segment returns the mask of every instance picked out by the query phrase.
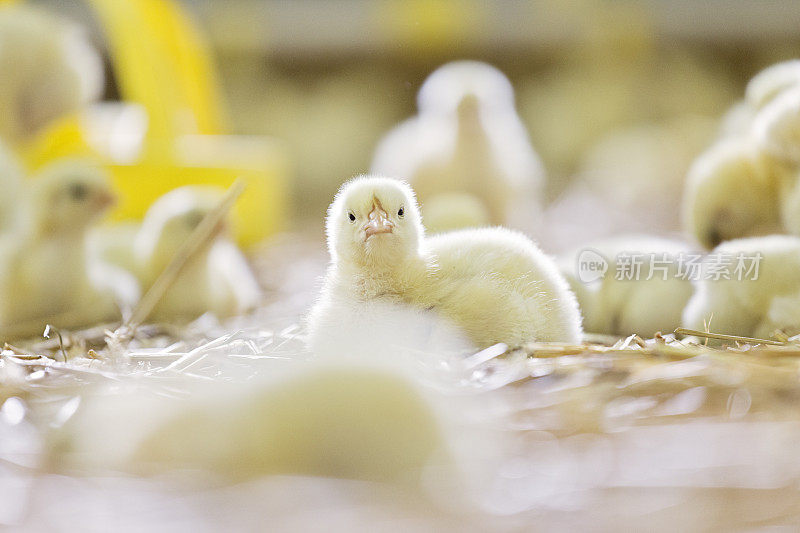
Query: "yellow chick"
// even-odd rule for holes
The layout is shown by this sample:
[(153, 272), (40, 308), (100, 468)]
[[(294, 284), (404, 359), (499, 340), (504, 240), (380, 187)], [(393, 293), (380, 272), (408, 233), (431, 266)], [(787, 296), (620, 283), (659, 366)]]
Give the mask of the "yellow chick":
[[(566, 255), (560, 262), (563, 272), (577, 296), (586, 330), (594, 333), (627, 336), (635, 333), (648, 338), (659, 332), (671, 332), (682, 324), (682, 312), (693, 292), (691, 274), (681, 270), (681, 260), (685, 264), (692, 259), (688, 249), (683, 243), (662, 238), (647, 236), (626, 236), (592, 243), (578, 251)], [(605, 271), (589, 270), (590, 263), (604, 266)]]
[[(206, 312), (211, 312), (220, 318), (240, 314), (255, 307), (261, 299), (261, 289), (245, 257), (235, 244), (225, 234), (226, 227), (222, 225), (205, 249), (198, 252), (188, 263), (154, 310), (152, 319), (166, 321), (194, 319)], [(223, 191), (217, 188), (197, 186), (185, 186), (173, 190), (156, 200), (149, 209), (137, 234), (133, 245), (136, 270), (144, 288), (150, 288), (206, 215), (218, 205)]]
[(784, 91), (794, 87), (800, 86), (800, 60), (788, 60), (771, 65), (758, 73), (749, 81), (745, 90), (745, 101), (752, 109), (759, 110), (766, 106)]
[[(483, 202), (491, 223), (509, 225), (529, 231), (535, 227), (538, 203), (544, 179), (543, 167), (530, 142), (524, 126), (516, 113), (512, 86), (502, 73), (488, 64), (471, 61), (459, 61), (444, 65), (431, 74), (421, 87), (418, 96), (419, 114), (387, 134), (376, 150), (371, 170), (375, 174), (396, 176), (407, 180), (415, 187), (425, 212), (429, 203), (439, 194), (466, 193)], [(450, 208), (457, 211), (453, 218), (471, 218), (459, 212), (463, 205), (451, 204)]]
[(684, 200), (684, 220), (687, 227), (702, 245), (710, 249), (723, 241), (736, 238), (787, 232), (796, 233), (800, 230), (797, 220), (796, 199), (800, 193), (794, 190), (800, 186), (798, 175), (800, 163), (800, 61), (789, 61), (769, 67), (754, 77), (748, 85), (745, 100), (735, 105), (724, 118), (720, 139), (698, 158), (689, 172)]
[(769, 339), (775, 330), (783, 330), (790, 335), (800, 332), (800, 259), (800, 238), (794, 236), (772, 235), (768, 236), (733, 240), (717, 246), (704, 262), (705, 272), (685, 310), (683, 320), (687, 327), (702, 330), (707, 325), (712, 332)]
[(138, 297), (138, 285), (133, 278), (88, 256), (86, 242), (87, 229), (98, 220), (114, 200), (105, 172), (88, 162), (75, 160), (56, 162), (43, 169), (31, 184), (28, 227), (5, 237), (0, 262), (0, 333), (11, 336), (40, 334), (48, 320), (61, 327), (81, 326), (119, 317), (121, 307), (130, 308)]
[(39, 8), (22, 5), (0, 7), (0, 69), (7, 74), (0, 82), (0, 137), (13, 144), (28, 140), (53, 120), (78, 109), (101, 96), (104, 84), (102, 60), (80, 28)]
[(758, 113), (753, 122), (753, 133), (756, 141), (764, 150), (777, 159), (796, 165), (800, 165), (800, 85), (784, 91), (775, 97)]
[(702, 246), (710, 249), (724, 241), (744, 236), (762, 235), (782, 231), (778, 199), (780, 191), (791, 177), (791, 169), (770, 157), (747, 139), (723, 139), (696, 159), (688, 173), (683, 209), (684, 224)]
[(310, 337), (315, 338), (319, 330), (344, 319), (356, 309), (375, 301), (407, 303), (418, 309), (434, 311), (457, 326), (479, 349), (499, 342), (515, 345), (530, 341), (580, 342), (582, 333), (576, 299), (554, 263), (523, 235), (503, 228), (489, 228), (452, 232), (426, 238), (413, 191), (405, 182), (389, 178), (361, 176), (343, 185), (329, 209), (326, 225), (331, 260), (320, 298), (309, 317)]

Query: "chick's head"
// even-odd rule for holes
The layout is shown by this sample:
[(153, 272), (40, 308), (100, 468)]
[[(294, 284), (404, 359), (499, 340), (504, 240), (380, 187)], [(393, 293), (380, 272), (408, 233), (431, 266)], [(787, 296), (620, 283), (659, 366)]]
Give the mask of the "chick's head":
[(444, 113), (455, 112), (465, 97), (474, 97), (482, 108), (490, 108), (494, 110), (508, 110), (514, 108), (514, 93), (512, 85), (503, 73), (489, 64), (475, 61), (455, 61), (438, 68), (425, 81), (419, 91), (417, 100), (420, 112), (429, 112)]
[(747, 85), (745, 95), (747, 103), (756, 110), (761, 109), (786, 90), (800, 85), (800, 60), (795, 59), (777, 63), (766, 68), (753, 77)]
[(32, 188), (32, 204), (38, 229), (43, 233), (81, 233), (100, 218), (114, 202), (115, 198), (106, 172), (97, 165), (89, 161), (75, 160), (64, 160), (51, 164), (40, 171)]
[[(202, 221), (221, 201), (224, 191), (219, 188), (192, 185), (178, 188), (163, 195), (152, 204), (146, 214), (134, 245), (137, 257), (144, 262), (149, 262), (151, 267), (159, 271), (169, 262), (176, 252), (190, 237)], [(224, 224), (216, 229), (220, 234), (225, 228)]]
[(326, 224), (329, 251), (334, 262), (348, 262), (366, 266), (393, 265), (400, 263), (406, 258), (417, 255), (424, 232), (419, 211), (413, 190), (405, 182), (391, 178), (360, 176), (346, 183), (341, 187), (329, 209)]
[(687, 188), (684, 209), (685, 224), (702, 246), (711, 249), (724, 241), (742, 237), (769, 234), (780, 230), (778, 202), (778, 191), (785, 169), (770, 158), (751, 148), (746, 141), (731, 140), (724, 141), (713, 147), (694, 162), (687, 176)]

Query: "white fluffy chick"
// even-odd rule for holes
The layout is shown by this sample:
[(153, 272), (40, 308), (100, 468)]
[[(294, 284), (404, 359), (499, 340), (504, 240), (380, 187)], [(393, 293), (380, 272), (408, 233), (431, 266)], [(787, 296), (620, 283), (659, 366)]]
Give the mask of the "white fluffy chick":
[[(210, 311), (220, 318), (243, 313), (255, 307), (261, 299), (261, 289), (243, 254), (227, 236), (224, 225), (219, 228), (209, 244), (192, 258), (153, 311), (152, 318), (156, 320), (173, 321), (190, 320)], [(148, 210), (134, 242), (134, 253), (137, 272), (144, 288), (150, 288), (206, 215), (218, 205), (223, 193), (221, 189), (193, 185), (174, 189), (156, 200)]]
[(791, 178), (791, 170), (765, 153), (747, 139), (723, 139), (695, 160), (688, 174), (683, 210), (684, 224), (702, 246), (710, 249), (724, 241), (745, 236), (764, 235), (781, 231), (780, 211), (778, 201), (780, 191), (784, 189)]
[(748, 83), (745, 92), (745, 101), (752, 109), (759, 110), (765, 106), (786, 90), (800, 85), (800, 60), (789, 60), (772, 65), (757, 73)]
[[(592, 243), (563, 257), (560, 263), (563, 272), (577, 296), (583, 317), (583, 326), (588, 332), (625, 336), (635, 333), (650, 339), (657, 332), (671, 332), (681, 325), (683, 309), (694, 291), (688, 275), (680, 275), (678, 261), (688, 259), (690, 250), (681, 242), (658, 237), (633, 235), (609, 239)], [(618, 260), (625, 255), (643, 262), (638, 276), (630, 279), (618, 274)], [(595, 280), (583, 278), (579, 261), (605, 261), (607, 269), (601, 277)]]
[(756, 115), (752, 127), (755, 140), (760, 146), (772, 156), (782, 161), (788, 162), (794, 165), (800, 165), (800, 85), (782, 92), (777, 96)]
[(99, 97), (103, 88), (103, 68), (101, 59), (82, 30), (76, 26), (39, 8), (22, 5), (0, 7), (0, 71), (14, 74), (4, 76), (0, 84), (0, 137), (13, 144), (29, 139), (54, 119), (78, 109)]
[(751, 258), (761, 255), (758, 265), (758, 276), (753, 280), (754, 272), (744, 276), (732, 275), (730, 279), (709, 279), (706, 275), (697, 285), (697, 290), (684, 311), (684, 323), (687, 327), (703, 330), (706, 325), (713, 332), (769, 339), (775, 330), (782, 330), (791, 335), (800, 332), (800, 307), (797, 303), (800, 292), (800, 237), (781, 235), (740, 239), (727, 242), (717, 247), (707, 259), (705, 265), (716, 254), (727, 254), (735, 258), (742, 257)]
[(433, 311), (462, 330), (475, 346), (481, 348), (500, 342), (515, 345), (530, 341), (579, 342), (582, 334), (576, 299), (554, 263), (523, 235), (503, 228), (489, 228), (452, 232), (426, 238), (413, 191), (405, 182), (388, 178), (361, 176), (343, 185), (329, 209), (326, 224), (331, 260), (320, 299), (308, 317), (311, 346), (324, 341), (324, 332), (373, 301), (407, 303), (420, 310)]
[[(524, 126), (516, 113), (512, 86), (502, 73), (488, 64), (472, 61), (458, 61), (444, 65), (431, 74), (421, 87), (418, 96), (419, 114), (403, 123), (387, 134), (376, 150), (371, 169), (374, 174), (394, 176), (409, 180), (418, 194), (427, 219), (427, 204), (440, 194), (465, 193), (471, 195), (484, 203), (492, 224), (505, 224), (527, 230), (533, 229), (538, 211), (535, 206), (538, 202), (544, 178), (543, 167), (531, 144)], [(460, 214), (461, 204), (450, 204), (450, 208), (457, 211), (452, 218), (471, 217)]]
[(53, 320), (55, 326), (70, 327), (88, 325), (94, 322), (119, 318), (121, 308), (130, 308), (138, 297), (138, 286), (133, 277), (89, 257), (86, 244), (87, 229), (100, 218), (114, 200), (105, 172), (86, 161), (58, 161), (43, 169), (31, 183), (29, 227), (4, 239), (0, 276), (0, 331), (9, 336), (33, 335), (41, 332), (47, 320)]
[(446, 453), (438, 417), (429, 398), (410, 375), (349, 361), (305, 364), (292, 368), (277, 367), (257, 385), (193, 387), (190, 401), (176, 401), (146, 390), (138, 394), (107, 394), (85, 398), (77, 415), (55, 436), (53, 449), (62, 455), (58, 461), (72, 470), (98, 468), (157, 474), (172, 469), (209, 472), (234, 482), (272, 475), (324, 476), (390, 482), (417, 481), (434, 455)]

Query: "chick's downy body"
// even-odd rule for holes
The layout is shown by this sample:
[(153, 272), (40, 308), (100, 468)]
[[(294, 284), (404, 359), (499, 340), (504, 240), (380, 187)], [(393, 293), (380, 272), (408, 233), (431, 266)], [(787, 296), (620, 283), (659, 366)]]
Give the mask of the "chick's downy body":
[(359, 177), (343, 185), (329, 210), (327, 227), (331, 260), (320, 300), (309, 316), (311, 346), (325, 341), (321, 331), (376, 301), (405, 303), (422, 313), (431, 312), (463, 331), (475, 346), (483, 347), (499, 342), (518, 344), (528, 341), (550, 341), (579, 342), (581, 335), (580, 318), (575, 298), (553, 263), (529, 240), (521, 234), (501, 228), (487, 228), (446, 233), (426, 239), (413, 192), (404, 182), (387, 178)]
[[(772, 236), (747, 238), (729, 241), (718, 246), (706, 260), (705, 269), (711, 268), (715, 258), (731, 257), (734, 263), (730, 270), (730, 279), (703, 276), (685, 310), (683, 318), (685, 325), (691, 328), (703, 330), (707, 326), (712, 331), (727, 334), (768, 338), (777, 330), (782, 330), (791, 335), (800, 332), (800, 263), (800, 238), (786, 235), (770, 235)], [(743, 261), (741, 270), (736, 270), (740, 257)]]
[[(261, 296), (261, 290), (243, 254), (233, 242), (225, 236), (221, 226), (213, 240), (191, 258), (153, 311), (153, 317), (158, 320), (191, 320), (207, 312), (212, 312), (219, 317), (225, 317), (245, 312), (257, 304)], [(183, 245), (191, 236), (200, 223), (217, 205), (222, 196), (222, 191), (211, 187), (188, 186), (175, 189), (159, 198), (149, 209), (134, 242), (133, 253), (136, 270), (145, 288), (149, 288), (166, 268)]]
[(132, 277), (90, 256), (86, 243), (86, 231), (105, 211), (113, 199), (110, 187), (103, 172), (86, 161), (59, 161), (42, 170), (31, 184), (28, 225), (18, 232), (6, 236), (2, 243), (3, 249), (0, 273), (0, 330), (11, 336), (38, 334), (48, 319), (63, 327), (81, 326), (118, 317), (121, 307), (132, 307), (138, 297), (138, 285)]

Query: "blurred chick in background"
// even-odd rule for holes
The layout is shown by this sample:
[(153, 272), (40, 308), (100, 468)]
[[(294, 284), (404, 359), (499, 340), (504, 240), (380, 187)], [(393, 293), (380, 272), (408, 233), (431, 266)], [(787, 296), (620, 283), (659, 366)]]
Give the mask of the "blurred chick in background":
[[(747, 270), (742, 271), (742, 276), (732, 275), (730, 279), (710, 279), (706, 275), (697, 285), (697, 290), (684, 311), (684, 324), (688, 327), (702, 331), (707, 327), (713, 332), (770, 339), (777, 329), (789, 335), (800, 333), (800, 238), (786, 235), (771, 235), (767, 236), (732, 240), (716, 247), (705, 263), (705, 269), (711, 268), (715, 256), (738, 258), (740, 255), (749, 259), (758, 258), (757, 263), (747, 263)], [(750, 271), (751, 264), (755, 265), (755, 270)]]
[[(695, 161), (689, 172), (684, 200), (683, 212), (685, 227), (703, 246), (710, 249), (724, 241), (741, 237), (800, 231), (799, 217), (794, 206), (800, 168), (800, 92), (797, 81), (799, 62), (786, 62), (768, 68), (753, 78), (748, 86), (744, 103), (736, 106), (723, 121), (722, 137)], [(744, 117), (737, 126), (730, 126), (733, 120), (730, 113), (750, 114), (750, 118)]]
[[(213, 187), (185, 186), (173, 190), (156, 200), (148, 210), (140, 228), (128, 226), (104, 228), (95, 237), (95, 244), (105, 259), (135, 273), (145, 290), (149, 289), (204, 218), (218, 205), (224, 191)], [(163, 321), (187, 321), (212, 311), (219, 319), (244, 312), (254, 307), (260, 301), (261, 290), (243, 254), (227, 235), (224, 226), (217, 229), (212, 241), (192, 258), (153, 311), (152, 319)], [(134, 238), (123, 242), (128, 246), (120, 246), (120, 237), (134, 233)]]
[(0, 82), (0, 138), (14, 145), (30, 139), (50, 122), (99, 98), (103, 89), (103, 68), (101, 58), (80, 28), (39, 8), (22, 5), (3, 5), (0, 9), (0, 71), (5, 73)]
[[(649, 339), (657, 332), (671, 332), (682, 324), (682, 313), (693, 292), (693, 286), (688, 276), (680, 276), (678, 257), (691, 251), (683, 242), (649, 236), (630, 235), (590, 243), (580, 250), (564, 255), (559, 262), (562, 271), (577, 296), (583, 318), (584, 329), (588, 332), (624, 336), (636, 334)], [(589, 250), (605, 259), (607, 266), (605, 273), (598, 280), (581, 280), (578, 262), (585, 250)], [(618, 261), (624, 261), (626, 253), (628, 258), (645, 258), (637, 276), (635, 267), (618, 276)], [(627, 273), (631, 275), (631, 279), (626, 278)]]
[(83, 326), (120, 317), (121, 310), (134, 306), (139, 295), (138, 285), (132, 277), (91, 257), (86, 246), (87, 230), (101, 218), (114, 199), (107, 176), (100, 168), (87, 161), (68, 160), (55, 162), (41, 170), (30, 183), (29, 202), (26, 206), (26, 228), (4, 236), (0, 258), (0, 332), (8, 337), (40, 334), (48, 320), (62, 327)]
[[(512, 85), (501, 72), (488, 64), (472, 61), (457, 61), (443, 66), (432, 73), (421, 87), (418, 96), (418, 115), (402, 123), (387, 134), (377, 147), (371, 169), (374, 174), (406, 178), (418, 193), (428, 229), (433, 233), (453, 228), (453, 221), (466, 218), (468, 226), (479, 225), (480, 219), (472, 215), (472, 207), (463, 203), (463, 195), (473, 195), (474, 201), (482, 203), (492, 225), (507, 225), (528, 231), (535, 229), (544, 177), (543, 167), (529, 140), (524, 126), (516, 113)], [(428, 201), (437, 203), (433, 213), (428, 212)], [(462, 196), (437, 197), (456, 193)]]
[(414, 194), (410, 187), (399, 180), (366, 176), (354, 179), (344, 185), (331, 205), (326, 223), (331, 260), (320, 298), (309, 315), (309, 337), (311, 348), (328, 342), (327, 333), (359, 313), (361, 307), (374, 302), (406, 303), (422, 310), (432, 310), (459, 328), (479, 348), (502, 342), (513, 345), (531, 341), (579, 342), (582, 334), (576, 300), (553, 262), (523, 235), (501, 228), (457, 231), (426, 238)]

